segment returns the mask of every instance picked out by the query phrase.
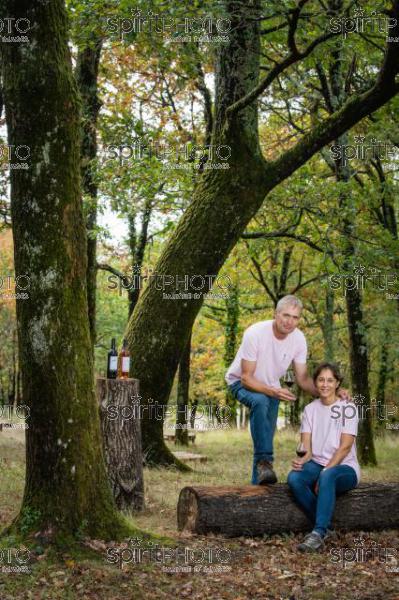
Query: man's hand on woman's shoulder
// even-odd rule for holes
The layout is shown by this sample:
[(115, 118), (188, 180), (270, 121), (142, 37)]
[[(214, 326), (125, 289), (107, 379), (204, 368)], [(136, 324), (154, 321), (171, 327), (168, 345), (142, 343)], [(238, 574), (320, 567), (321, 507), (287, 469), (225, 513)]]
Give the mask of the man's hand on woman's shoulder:
[(342, 388), (341, 388), (337, 391), (337, 395), (342, 401), (351, 402), (352, 402), (352, 398), (349, 390)]

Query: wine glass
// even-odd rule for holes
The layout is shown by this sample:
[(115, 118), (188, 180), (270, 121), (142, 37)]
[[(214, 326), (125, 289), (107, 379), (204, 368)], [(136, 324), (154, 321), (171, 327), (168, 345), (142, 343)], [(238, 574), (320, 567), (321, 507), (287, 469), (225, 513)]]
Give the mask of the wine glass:
[(291, 368), (286, 371), (286, 372), (283, 379), (285, 385), (290, 389), (294, 386), (295, 382), (295, 376), (293, 371)]
[(307, 451), (304, 445), (301, 441), (299, 441), (296, 447), (296, 453), (299, 458), (301, 458), (305, 456)]

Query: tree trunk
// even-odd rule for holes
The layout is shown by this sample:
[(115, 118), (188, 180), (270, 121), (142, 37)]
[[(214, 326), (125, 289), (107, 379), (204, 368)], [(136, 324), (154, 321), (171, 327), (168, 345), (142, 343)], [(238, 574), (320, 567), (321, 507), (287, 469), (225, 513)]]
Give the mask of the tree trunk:
[[(365, 464), (377, 464), (373, 435), (372, 410), (366, 410), (371, 404), (369, 381), (369, 367), (367, 334), (363, 316), (362, 301), (362, 292), (356, 287), (350, 286), (345, 292), (349, 341), (351, 382), (353, 393), (362, 404), (365, 409), (359, 421), (357, 441), (357, 447), (360, 463)], [(353, 271), (353, 259), (357, 253), (353, 242), (356, 220), (356, 209), (350, 191), (343, 190), (340, 194), (340, 206), (343, 212), (343, 239), (344, 271)], [(337, 162), (336, 166), (337, 172), (337, 181), (349, 183), (350, 173), (347, 165)], [(345, 133), (336, 142), (344, 146), (348, 146), (348, 137)]]
[(195, 427), (195, 421), (197, 409), (198, 403), (199, 405), (199, 400), (198, 398), (194, 398), (194, 399), (191, 406), (190, 417), (190, 423), (191, 429), (194, 429)]
[(11, 384), (11, 394), (9, 394), (9, 399), (8, 403), (13, 406), (13, 411), (15, 411), (17, 404), (17, 333), (15, 329), (13, 329), (12, 342), (12, 371), (10, 376)]
[(17, 404), (18, 406), (22, 404), (23, 403), (22, 401), (21, 382), (21, 374), (20, 370), (18, 370), (17, 377)]
[(121, 379), (111, 380), (100, 377), (97, 381), (97, 397), (99, 404), (104, 453), (108, 476), (115, 501), (118, 508), (123, 511), (142, 510), (144, 506), (143, 462), (141, 439), (140, 408), (139, 395), (139, 381), (130, 379), (125, 380)]
[(91, 339), (93, 349), (96, 339), (96, 322), (97, 240), (96, 228), (97, 222), (97, 186), (94, 169), (94, 164), (97, 154), (97, 141), (96, 137), (97, 127), (97, 119), (101, 104), (98, 97), (97, 80), (102, 44), (101, 39), (79, 50), (76, 69), (75, 73), (82, 102), (83, 123), (81, 145), (81, 167), (83, 192), (87, 198), (86, 222), (87, 232), (87, 295), (89, 320)]
[[(239, 323), (239, 295), (238, 284), (234, 282), (228, 293), (228, 297), (225, 302), (226, 306), (225, 344), (224, 364), (227, 369), (230, 366), (234, 359), (236, 352), (238, 327)], [(231, 393), (229, 388), (226, 385), (226, 405), (229, 409), (229, 421), (232, 426), (236, 428), (236, 421), (237, 401)]]
[(188, 419), (187, 421), (189, 402), (190, 363), (191, 349), (191, 333), (190, 335), (180, 360), (178, 374), (176, 419), (175, 442), (176, 443), (187, 446), (189, 445), (188, 432)]
[(334, 291), (329, 287), (326, 288), (325, 306), (324, 327), (322, 328), (324, 340), (324, 357), (325, 361), (334, 362)]
[[(366, 409), (371, 404), (369, 382), (369, 366), (367, 334), (363, 316), (362, 301), (362, 292), (354, 286), (345, 290), (350, 357), (350, 369), (352, 390), (357, 399), (365, 408), (359, 421), (357, 444), (359, 459), (362, 464), (377, 464), (373, 436), (372, 411)], [(353, 258), (356, 252), (355, 247), (352, 241), (354, 231), (356, 210), (350, 197), (350, 192), (342, 192), (341, 197), (341, 206), (346, 210), (349, 204), (350, 217), (343, 216), (344, 252), (344, 271), (351, 271), (353, 267)], [(338, 168), (338, 181), (349, 181), (349, 175), (346, 169)], [(343, 136), (338, 143), (347, 143), (347, 137)]]
[[(364, 403), (364, 407), (370, 407), (369, 372), (368, 355), (368, 343), (362, 308), (362, 293), (358, 288), (352, 287), (345, 292), (349, 341), (352, 390)], [(347, 161), (342, 157), (335, 162), (337, 184), (346, 184), (340, 186), (339, 205), (342, 215), (343, 271), (352, 271), (356, 252), (355, 238), (357, 210), (353, 196), (349, 187), (351, 176), (350, 168)], [(347, 83), (343, 67), (342, 40), (338, 40), (332, 53), (332, 59), (330, 67), (330, 101), (331, 109), (341, 108), (344, 103), (347, 95)], [(376, 464), (376, 457), (374, 444), (371, 411), (366, 410), (363, 418), (359, 420), (357, 446), (360, 462), (364, 464)], [(349, 140), (347, 132), (336, 138), (336, 144), (342, 147), (347, 148)], [(342, 0), (338, 2), (331, 0), (330, 5), (331, 10), (342, 10), (343, 4)]]
[[(237, 4), (232, 14), (234, 34), (229, 44), (221, 45), (217, 78), (217, 107), (213, 143), (231, 147), (230, 169), (224, 170), (208, 170), (201, 176), (192, 201), (179, 224), (175, 233), (162, 254), (155, 270), (158, 276), (187, 277), (198, 275), (216, 275), (246, 224), (263, 200), (265, 193), (265, 181), (264, 162), (260, 152), (257, 134), (256, 104), (242, 111), (227, 130), (221, 131), (227, 106), (239, 98), (257, 84), (259, 71), (259, 24), (256, 20), (246, 21), (245, 10), (251, 17), (260, 14), (257, 2), (255, 8)], [(178, 363), (190, 330), (203, 301), (203, 297), (185, 302), (163, 299), (163, 292), (153, 279), (145, 289), (129, 323), (128, 336), (132, 360), (132, 376), (140, 380), (141, 392), (144, 399), (151, 398), (162, 404), (166, 404)], [(178, 463), (165, 446), (162, 436), (163, 421), (143, 419), (142, 428), (144, 450), (154, 465)], [(208, 292), (210, 287), (206, 282), (201, 292)], [(144, 331), (142, 324), (145, 320), (146, 326)]]
[[(276, 484), (272, 486), (211, 487), (200, 486), (183, 488), (180, 493), (177, 509), (178, 528), (201, 535), (212, 533), (229, 537), (271, 535), (289, 532), (309, 531), (313, 525), (297, 505), (287, 484)], [(332, 525), (343, 531), (394, 529), (399, 528), (399, 485), (394, 483), (361, 484), (353, 490), (338, 497)]]
[[(390, 370), (388, 341), (391, 335), (391, 328), (385, 326), (383, 331), (384, 335), (381, 343), (380, 358), (376, 396), (377, 405), (379, 408), (380, 414), (385, 415), (386, 393), (385, 394), (388, 375)], [(383, 420), (378, 420), (377, 425), (385, 428), (385, 424)]]
[[(380, 211), (381, 217), (380, 221), (384, 229), (389, 232), (393, 240), (398, 241), (398, 226), (395, 211), (393, 194), (390, 191), (390, 186), (385, 174), (382, 162), (378, 159), (373, 163), (380, 181), (380, 192), (381, 200)], [(380, 357), (380, 362), (376, 395), (377, 405), (380, 405), (381, 414), (385, 415), (385, 390), (388, 377), (392, 369), (392, 360), (389, 346), (392, 338), (392, 328), (389, 323), (384, 323), (382, 334)], [(399, 272), (399, 261), (396, 254), (393, 258), (393, 265), (396, 272)], [(384, 425), (384, 421), (379, 419), (378, 424), (380, 426)], [(395, 306), (399, 309), (399, 299)]]
[[(139, 237), (137, 241), (136, 224), (136, 214), (130, 213), (128, 217), (129, 223), (129, 244), (132, 262), (132, 275), (136, 274), (140, 275), (144, 260), (145, 249), (146, 249), (148, 238), (148, 230), (151, 218), (152, 210), (152, 204), (153, 200), (150, 198), (146, 198), (145, 204), (141, 216), (141, 228)], [(128, 291), (128, 299), (129, 303), (128, 314), (129, 318), (130, 318), (138, 301), (140, 293), (140, 285), (135, 285), (130, 289)], [(132, 280), (136, 281), (136, 277)]]
[(359, 422), (357, 441), (357, 448), (360, 462), (363, 464), (377, 464), (373, 437), (372, 416), (372, 411), (366, 410), (371, 405), (368, 374), (369, 370), (368, 351), (368, 346), (365, 329), (363, 321), (362, 303), (361, 293), (356, 289), (351, 290), (347, 290), (346, 301), (349, 336), (350, 359), (352, 390), (365, 409), (362, 413), (362, 417)]
[(43, 538), (51, 540), (55, 535), (88, 535), (104, 539), (119, 537), (127, 532), (127, 527), (117, 512), (108, 483), (103, 459), (99, 415), (95, 396), (86, 286), (87, 250), (80, 184), (80, 115), (77, 88), (73, 77), (68, 46), (66, 13), (62, 0), (54, 0), (50, 3), (24, 0), (1, 0), (2, 13), (13, 19), (26, 18), (33, 24), (29, 32), (30, 44), (2, 44), (4, 88), (9, 144), (30, 147), (29, 169), (11, 170), (11, 201), (16, 275), (28, 274), (30, 278), (29, 301), (17, 300), (19, 351), (24, 402), (30, 409), (29, 427), (26, 432), (26, 483), (21, 511), (14, 524), (15, 530), (42, 532)]
[[(190, 204), (162, 253), (156, 266), (157, 279), (151, 281), (144, 291), (129, 322), (127, 335), (132, 359), (131, 376), (140, 380), (141, 393), (145, 402), (166, 404), (185, 341), (203, 301), (202, 293), (186, 302), (163, 298), (163, 292), (172, 290), (169, 286), (163, 291), (159, 282), (163, 276), (170, 282), (185, 277), (216, 276), (248, 223), (255, 214), (270, 191), (304, 164), (324, 146), (393, 97), (396, 93), (395, 75), (397, 70), (395, 43), (391, 45), (375, 85), (366, 92), (351, 98), (345, 106), (316, 126), (295, 145), (273, 161), (266, 161), (259, 150), (256, 100), (244, 105), (233, 106), (255, 88), (259, 80), (259, 36), (261, 9), (259, 0), (252, 3), (226, 2), (227, 16), (231, 22), (229, 41), (218, 48), (216, 72), (216, 103), (212, 144), (230, 147), (229, 169), (207, 170), (201, 177)], [(147, 418), (142, 421), (143, 447), (152, 465), (179, 464), (163, 443), (163, 422)], [(210, 287), (207, 281), (201, 291), (206, 292)]]

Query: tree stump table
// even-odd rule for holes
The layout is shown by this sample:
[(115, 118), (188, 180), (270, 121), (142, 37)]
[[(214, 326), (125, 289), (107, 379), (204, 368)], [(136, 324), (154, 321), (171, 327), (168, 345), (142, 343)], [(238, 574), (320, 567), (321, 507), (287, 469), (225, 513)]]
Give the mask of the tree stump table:
[(140, 413), (139, 392), (139, 381), (135, 379), (113, 379), (97, 378), (97, 397), (99, 405), (104, 455), (108, 476), (115, 501), (119, 509), (123, 511), (138, 511), (144, 509), (144, 492)]

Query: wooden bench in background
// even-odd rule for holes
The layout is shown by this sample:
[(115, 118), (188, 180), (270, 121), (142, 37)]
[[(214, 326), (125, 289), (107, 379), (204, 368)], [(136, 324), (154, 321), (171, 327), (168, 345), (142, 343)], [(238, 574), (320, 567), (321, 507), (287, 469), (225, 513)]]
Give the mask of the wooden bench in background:
[[(164, 440), (167, 441), (175, 441), (175, 433), (164, 433)], [(189, 441), (193, 444), (195, 443), (196, 435), (194, 432), (190, 431), (188, 433), (188, 437)]]
[(181, 451), (177, 451), (172, 453), (177, 458), (182, 461), (195, 462), (207, 462), (208, 458), (206, 455), (195, 454), (188, 452)]

